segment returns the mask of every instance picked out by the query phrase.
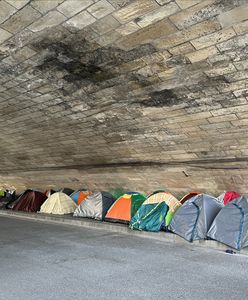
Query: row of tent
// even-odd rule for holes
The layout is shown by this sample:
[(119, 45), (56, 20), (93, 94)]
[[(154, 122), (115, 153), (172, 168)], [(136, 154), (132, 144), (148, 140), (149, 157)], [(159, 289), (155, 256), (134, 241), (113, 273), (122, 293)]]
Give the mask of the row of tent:
[(129, 224), (130, 228), (135, 230), (154, 231), (166, 230), (175, 233), (190, 242), (203, 239), (211, 239), (216, 240), (238, 250), (248, 246), (248, 197), (242, 196), (234, 192), (225, 192), (217, 198), (209, 195), (195, 192), (189, 193), (180, 200), (177, 200), (171, 193), (163, 191), (157, 191), (147, 196), (137, 192), (128, 192), (121, 195), (116, 195), (119, 193), (99, 192), (93, 192), (85, 190), (73, 191), (69, 189), (63, 189), (58, 191), (49, 190), (44, 193), (33, 190), (27, 190), (15, 200), (13, 197), (6, 202), (6, 197), (0, 197), (0, 208), (6, 208), (18, 211), (35, 212), (51, 214), (73, 214), (74, 217), (91, 218), (98, 220), (105, 221), (119, 222)]

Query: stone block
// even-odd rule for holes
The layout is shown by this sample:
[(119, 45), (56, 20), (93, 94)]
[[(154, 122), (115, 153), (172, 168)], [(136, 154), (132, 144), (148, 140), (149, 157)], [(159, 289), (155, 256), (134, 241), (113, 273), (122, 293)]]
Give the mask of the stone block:
[(241, 60), (243, 61), (235, 62), (234, 63), (234, 64), (238, 71), (239, 70), (244, 70), (248, 69), (248, 60)]
[(177, 55), (189, 53), (194, 51), (195, 49), (190, 42), (186, 42), (186, 43), (180, 45), (167, 50), (173, 55)]
[(0, 24), (4, 22), (6, 20), (17, 11), (17, 9), (11, 5), (4, 1), (0, 1)]
[(8, 39), (12, 36), (12, 34), (5, 30), (1, 28), (0, 29), (0, 43), (2, 43)]
[(37, 10), (43, 14), (45, 14), (49, 11), (53, 9), (63, 2), (65, 0), (41, 0), (35, 0), (31, 2), (31, 5)]
[(213, 46), (211, 47), (210, 47), (196, 51), (195, 51), (191, 53), (185, 54), (186, 58), (187, 56), (191, 62), (192, 63), (198, 62), (206, 59), (212, 56), (217, 54), (218, 52), (217, 48)]
[(91, 6), (87, 9), (89, 13), (93, 15), (94, 17), (98, 19), (102, 18), (107, 15), (111, 13), (115, 10), (113, 6), (106, 0), (101, 0)]
[(235, 31), (232, 28), (228, 28), (230, 29), (221, 30), (217, 32), (207, 35), (191, 41), (191, 42), (196, 49), (200, 49), (208, 47), (225, 41), (230, 39), (236, 35)]
[(238, 81), (245, 79), (248, 79), (248, 73), (245, 69), (245, 71), (238, 71), (228, 75), (225, 75), (225, 77), (229, 82), (233, 82)]
[(180, 12), (170, 17), (170, 20), (180, 29), (186, 28), (195, 24), (211, 18), (217, 15), (217, 10), (215, 5), (212, 5), (217, 1), (213, 0), (205, 0), (194, 6)]
[(248, 32), (248, 20), (243, 22), (242, 22), (238, 24), (233, 25), (233, 27), (236, 33), (239, 34), (243, 34)]
[(179, 31), (176, 33), (172, 34), (165, 39), (161, 39), (153, 42), (154, 45), (159, 49), (165, 49), (170, 48), (197, 38), (214, 32), (219, 30), (221, 27), (219, 23), (215, 20), (208, 20), (201, 23), (192, 26), (186, 29)]
[(19, 63), (35, 55), (37, 53), (28, 47), (26, 46), (22, 48), (18, 51), (12, 55), (14, 59), (18, 61)]
[(137, 0), (124, 7), (113, 13), (113, 16), (121, 23), (126, 23), (135, 19), (136, 18), (138, 18), (143, 15), (154, 9), (158, 8), (160, 6), (154, 1), (150, 0), (146, 0), (140, 1), (141, 0)]
[(66, 17), (62, 14), (57, 11), (51, 11), (41, 18), (29, 26), (29, 29), (34, 32), (38, 32), (43, 30), (46, 29), (51, 28), (60, 24), (66, 20)]
[(72, 0), (66, 0), (56, 8), (59, 12), (63, 13), (66, 17), (71, 17), (76, 14), (88, 7), (94, 3), (93, 0), (76, 0), (78, 1)]
[(86, 11), (84, 11), (82, 12), (68, 20), (66, 23), (67, 25), (78, 28), (78, 29), (82, 29), (87, 26), (95, 22), (96, 20), (93, 16)]
[(120, 34), (124, 36), (129, 35), (132, 33), (136, 32), (136, 31), (140, 30), (140, 27), (134, 22), (131, 22), (127, 23), (117, 28), (116, 31), (120, 33)]
[(161, 20), (175, 13), (180, 10), (176, 3), (172, 2), (170, 2), (170, 3), (150, 12), (139, 18), (139, 19), (137, 22), (137, 24), (141, 27), (145, 27)]
[(229, 114), (221, 116), (213, 117), (207, 119), (209, 123), (215, 123), (226, 122), (230, 121), (237, 120), (237, 116), (234, 114)]
[[(92, 29), (99, 34), (99, 35), (104, 34), (117, 28), (120, 26), (120, 23), (114, 18), (110, 15), (109, 15), (97, 21), (93, 24), (91, 26)], [(116, 31), (120, 33), (117, 29)]]
[(182, 9), (186, 9), (187, 8), (195, 5), (201, 2), (203, 0), (176, 0), (176, 2)]
[(242, 6), (240, 6), (228, 11), (223, 13), (218, 16), (218, 19), (223, 28), (231, 26), (242, 21), (247, 20), (248, 16), (248, 4)]
[(24, 6), (30, 2), (30, 0), (4, 0), (14, 7), (18, 9), (20, 9)]
[(248, 105), (239, 105), (241, 106), (237, 106), (225, 108), (219, 109), (220, 110), (211, 111), (211, 114), (214, 116), (220, 116), (234, 113), (247, 112), (248, 110)]
[(234, 50), (239, 48), (243, 48), (247, 46), (248, 44), (248, 33), (242, 36), (237, 36), (227, 41), (221, 43), (217, 45), (217, 48), (221, 51), (225, 51)]
[(109, 44), (113, 43), (122, 36), (117, 32), (115, 31), (110, 31), (112, 32), (109, 32), (98, 37), (94, 39), (95, 42), (102, 46), (105, 46)]
[(16, 13), (10, 18), (1, 25), (1, 27), (7, 30), (12, 33), (15, 33), (22, 30), (24, 28), (31, 24), (33, 22), (37, 20), (41, 15), (41, 14), (29, 5), (27, 5)]
[(235, 72), (236, 70), (235, 66), (231, 63), (227, 64), (224, 64), (221, 66), (215, 68), (211, 68), (210, 70), (205, 71), (205, 74), (210, 77), (214, 77), (231, 73)]
[(168, 20), (163, 20), (158, 22), (140, 30), (132, 34), (131, 34), (124, 38), (119, 41), (118, 44), (122, 46), (124, 48), (132, 48), (141, 44), (147, 43), (154, 40), (154, 39), (158, 39), (163, 36), (169, 35), (176, 31), (175, 27), (168, 22)]
[(155, 0), (158, 4), (162, 5), (167, 4), (173, 0)]

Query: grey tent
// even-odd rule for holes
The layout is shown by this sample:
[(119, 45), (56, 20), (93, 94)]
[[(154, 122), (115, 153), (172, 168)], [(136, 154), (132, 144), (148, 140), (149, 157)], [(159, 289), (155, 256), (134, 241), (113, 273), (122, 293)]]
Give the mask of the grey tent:
[(92, 218), (100, 220), (103, 220), (108, 210), (116, 200), (117, 199), (110, 194), (111, 193), (103, 192), (94, 192), (94, 193), (86, 197), (77, 208), (75, 211), (73, 216), (80, 217), (85, 217)]
[(238, 250), (248, 246), (248, 198), (243, 196), (229, 202), (226, 206), (222, 208), (218, 215), (217, 215), (210, 228), (207, 235), (212, 239), (216, 240)]
[(205, 239), (207, 237), (207, 233), (214, 219), (223, 206), (217, 199), (213, 197), (206, 194), (200, 194), (191, 198), (184, 203), (177, 211), (173, 217), (169, 227), (169, 230), (191, 242), (195, 240)]

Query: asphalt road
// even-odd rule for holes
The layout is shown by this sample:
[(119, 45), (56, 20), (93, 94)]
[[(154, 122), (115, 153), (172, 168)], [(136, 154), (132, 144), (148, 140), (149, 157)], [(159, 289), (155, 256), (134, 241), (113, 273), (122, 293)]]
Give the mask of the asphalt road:
[(154, 240), (99, 230), (94, 230), (76, 227), (41, 223), (4, 217), (0, 217), (0, 300), (22, 300), (90, 299), (190, 299), (229, 299), (248, 300), (248, 256), (236, 254), (232, 255), (210, 249), (205, 249), (166, 243)]

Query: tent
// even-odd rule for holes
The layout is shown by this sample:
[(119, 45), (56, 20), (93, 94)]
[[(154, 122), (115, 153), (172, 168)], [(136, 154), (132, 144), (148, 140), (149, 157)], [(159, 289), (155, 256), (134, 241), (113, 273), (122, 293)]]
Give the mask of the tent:
[(4, 209), (8, 208), (8, 205), (14, 201), (15, 201), (16, 198), (16, 194), (15, 190), (7, 190), (5, 191), (4, 192), (4, 196), (0, 196), (0, 209)]
[(142, 230), (147, 231), (153, 231), (155, 232), (160, 231), (165, 221), (166, 215), (169, 209), (168, 205), (163, 201), (162, 202), (145, 204), (143, 203), (136, 213), (131, 219), (129, 227), (132, 229)]
[(81, 202), (88, 196), (92, 194), (92, 192), (91, 191), (83, 190), (85, 191), (81, 190), (76, 190), (78, 191), (73, 192), (70, 196), (74, 202), (78, 205), (80, 205)]
[(42, 213), (58, 214), (61, 215), (66, 214), (73, 213), (77, 207), (77, 206), (73, 200), (67, 195), (64, 193), (60, 192), (56, 192), (49, 197), (48, 198), (42, 205), (40, 211)]
[(74, 192), (74, 190), (70, 188), (61, 188), (61, 189), (57, 191), (60, 192), (61, 192), (69, 196)]
[(5, 197), (6, 193), (6, 190), (0, 189), (0, 197)]
[[(134, 229), (154, 231), (159, 231), (163, 227), (168, 226), (170, 222), (173, 215), (176, 211), (181, 205), (179, 201), (170, 193), (164, 192), (158, 192), (151, 194), (139, 209), (136, 214), (132, 219), (130, 224), (130, 228)], [(159, 204), (164, 203), (163, 206)], [(154, 224), (156, 225), (154, 228)], [(152, 226), (153, 221), (154, 223)]]
[(158, 193), (154, 193), (143, 203), (146, 204), (152, 204), (156, 203), (165, 202), (169, 208), (167, 213), (166, 215), (165, 224), (163, 225), (167, 226), (170, 224), (172, 217), (177, 210), (181, 205), (181, 204), (171, 193), (167, 192), (156, 192)]
[(55, 193), (56, 191), (52, 189), (48, 189), (50, 190), (46, 190), (44, 194), (48, 197)]
[(217, 199), (213, 197), (206, 194), (200, 194), (191, 198), (184, 203), (178, 210), (173, 217), (169, 227), (169, 230), (173, 232), (187, 240), (191, 242), (195, 240), (205, 239), (208, 231), (214, 219), (223, 206)]
[(107, 220), (124, 223), (129, 223), (132, 217), (134, 216), (138, 209), (146, 199), (146, 198), (143, 194), (136, 192), (130, 192), (125, 194), (118, 198), (110, 208), (107, 213), (105, 219)]
[(241, 195), (233, 191), (228, 191), (223, 193), (217, 198), (225, 205), (231, 201), (235, 199), (240, 197)]
[(122, 188), (116, 188), (114, 189), (113, 189), (109, 192), (113, 197), (117, 199), (126, 193), (128, 191), (126, 191)]
[(47, 196), (41, 192), (28, 189), (19, 197), (18, 202), (14, 205), (13, 210), (18, 211), (35, 212), (39, 211), (41, 206), (47, 198)]
[(86, 197), (77, 208), (74, 213), (73, 216), (78, 217), (85, 217), (92, 218), (100, 220), (103, 220), (108, 210), (115, 201), (116, 199), (110, 193), (106, 192), (94, 192)]
[(201, 193), (195, 192), (191, 192), (185, 195), (185, 196), (181, 198), (180, 203), (183, 204), (188, 200), (193, 197)]
[(237, 198), (230, 202), (225, 206), (220, 211), (213, 222), (208, 232), (207, 236), (211, 238), (227, 245), (238, 250), (248, 246), (248, 198), (244, 196), (240, 196), (242, 197)]

